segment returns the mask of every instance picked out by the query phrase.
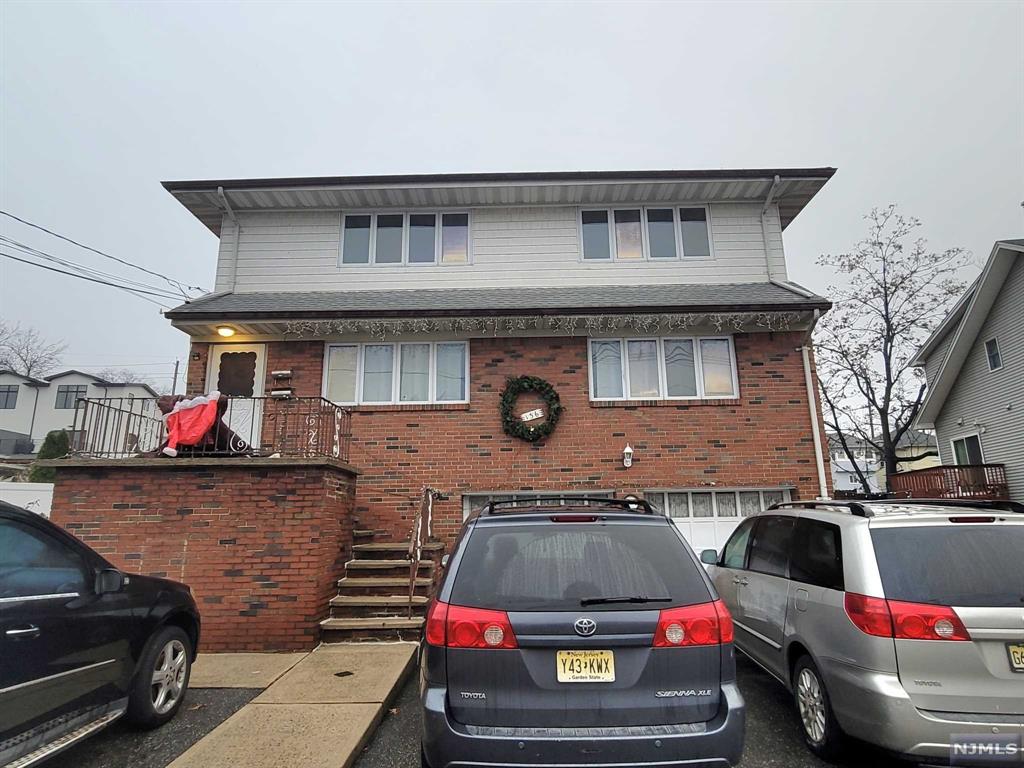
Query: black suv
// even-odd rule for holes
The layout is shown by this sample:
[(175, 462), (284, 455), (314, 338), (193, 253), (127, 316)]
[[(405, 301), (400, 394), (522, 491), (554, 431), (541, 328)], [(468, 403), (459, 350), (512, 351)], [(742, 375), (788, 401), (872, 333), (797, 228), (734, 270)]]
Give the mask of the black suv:
[(142, 727), (155, 727), (172, 718), (183, 703), (198, 643), (200, 622), (198, 611), (187, 586), (165, 579), (123, 574), (94, 551), (56, 525), (28, 511), (0, 502), (0, 767), (11, 763), (26, 768), (94, 733), (122, 715)]
[(421, 695), (423, 711), (422, 758), (424, 766), (616, 766), (735, 765), (741, 756), (744, 732), (744, 705), (736, 684), (732, 621), (700, 563), (670, 520), (640, 500), (574, 499), (490, 503), (468, 520), (453, 550), (436, 599), (429, 608), (421, 662)]

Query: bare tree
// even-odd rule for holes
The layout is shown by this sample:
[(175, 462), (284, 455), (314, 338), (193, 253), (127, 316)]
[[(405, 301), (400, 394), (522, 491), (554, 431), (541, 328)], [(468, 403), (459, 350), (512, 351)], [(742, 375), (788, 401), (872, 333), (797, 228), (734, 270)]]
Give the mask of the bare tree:
[[(834, 268), (842, 280), (829, 288), (836, 306), (822, 318), (816, 333), (817, 359), (827, 426), (835, 433), (867, 493), (870, 487), (847, 441), (854, 437), (878, 450), (888, 476), (898, 471), (897, 446), (917, 416), (927, 387), (919, 371), (909, 366), (913, 355), (966, 287), (961, 278), (970, 254), (959, 248), (932, 252), (923, 238), (914, 236), (921, 225), (917, 219), (900, 215), (893, 204), (867, 214), (868, 235), (848, 253), (822, 255), (817, 264)], [(903, 457), (904, 462), (920, 457)]]
[(122, 383), (145, 384), (155, 389), (157, 388), (153, 378), (139, 373), (129, 368), (125, 368), (107, 367), (97, 372), (95, 375), (104, 380), (109, 382)]
[(25, 376), (43, 376), (59, 365), (66, 348), (63, 342), (52, 342), (44, 337), (37, 329), (16, 324), (11, 326), (0, 321), (0, 368), (6, 368)]

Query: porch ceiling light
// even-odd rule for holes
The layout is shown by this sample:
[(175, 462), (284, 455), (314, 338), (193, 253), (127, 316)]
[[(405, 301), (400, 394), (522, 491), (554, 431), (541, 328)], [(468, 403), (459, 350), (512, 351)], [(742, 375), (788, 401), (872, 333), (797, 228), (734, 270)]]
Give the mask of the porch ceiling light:
[(236, 334), (235, 329), (229, 326), (224, 325), (216, 327), (217, 332), (220, 336), (225, 337), (230, 337)]

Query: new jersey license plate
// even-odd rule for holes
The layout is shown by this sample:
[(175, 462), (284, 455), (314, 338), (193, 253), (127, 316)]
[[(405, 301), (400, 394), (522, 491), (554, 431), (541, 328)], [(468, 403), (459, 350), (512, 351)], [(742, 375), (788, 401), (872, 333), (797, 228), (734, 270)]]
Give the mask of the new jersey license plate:
[(1006, 645), (1011, 671), (1024, 673), (1024, 643), (1015, 644), (1010, 642)]
[(557, 680), (562, 683), (610, 682), (615, 682), (614, 653), (608, 650), (563, 650), (556, 653)]

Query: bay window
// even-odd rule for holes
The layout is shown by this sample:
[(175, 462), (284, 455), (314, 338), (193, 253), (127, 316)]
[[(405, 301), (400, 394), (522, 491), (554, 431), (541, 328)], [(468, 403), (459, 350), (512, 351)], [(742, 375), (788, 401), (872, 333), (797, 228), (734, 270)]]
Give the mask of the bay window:
[(371, 404), (468, 402), (468, 342), (453, 342), (368, 343), (328, 344), (325, 356), (324, 397), (334, 403), (352, 405)]
[(589, 345), (590, 396), (592, 400), (738, 398), (738, 386), (732, 337), (672, 337), (646, 339), (592, 339)]

